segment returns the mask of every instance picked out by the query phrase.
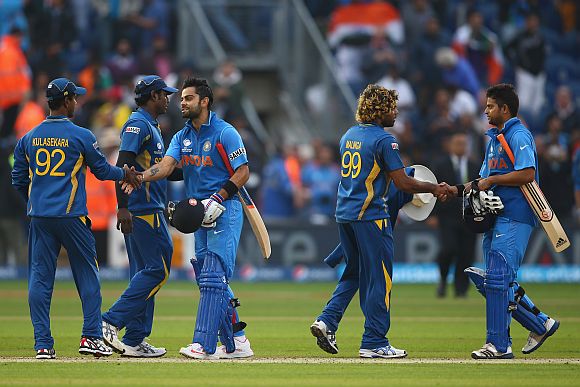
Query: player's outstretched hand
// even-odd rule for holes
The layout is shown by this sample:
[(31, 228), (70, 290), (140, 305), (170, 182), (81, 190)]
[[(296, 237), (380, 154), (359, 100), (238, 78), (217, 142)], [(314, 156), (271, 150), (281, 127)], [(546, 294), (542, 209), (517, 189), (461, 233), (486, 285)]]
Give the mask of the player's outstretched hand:
[(443, 182), (441, 184), (440, 182), (434, 191), (433, 194), (439, 200), (443, 202), (447, 200), (448, 198), (449, 197), (453, 195), (453, 190), (447, 183)]
[(205, 215), (202, 224), (203, 227), (211, 227), (215, 226), (216, 219), (225, 211), (225, 207), (221, 204), (224, 200), (222, 196), (217, 193), (214, 193), (207, 199), (202, 200), (205, 210)]
[(116, 227), (124, 234), (128, 234), (132, 233), (133, 227), (132, 219), (132, 215), (127, 208), (119, 208), (117, 212), (117, 223)]
[(126, 164), (122, 167), (125, 172), (125, 177), (121, 182), (123, 191), (127, 194), (129, 194), (135, 189), (140, 188), (143, 178), (143, 173), (136, 171), (133, 165), (130, 169)]

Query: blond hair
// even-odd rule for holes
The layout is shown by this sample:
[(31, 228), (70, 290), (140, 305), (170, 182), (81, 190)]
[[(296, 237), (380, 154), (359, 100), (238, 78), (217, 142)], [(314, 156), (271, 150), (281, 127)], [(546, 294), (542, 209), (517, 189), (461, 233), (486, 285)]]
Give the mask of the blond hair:
[(381, 121), (385, 115), (385, 114), (394, 112), (397, 108), (398, 94), (396, 90), (391, 90), (375, 84), (369, 84), (359, 96), (357, 109), (355, 117), (356, 121), (360, 123), (376, 123)]

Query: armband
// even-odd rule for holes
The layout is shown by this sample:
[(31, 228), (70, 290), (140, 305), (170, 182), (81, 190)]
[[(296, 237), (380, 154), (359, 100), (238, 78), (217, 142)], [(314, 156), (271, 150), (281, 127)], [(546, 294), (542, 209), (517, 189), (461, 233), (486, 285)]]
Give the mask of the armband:
[(459, 184), (454, 186), (457, 188), (458, 194), (457, 192), (457, 197), (462, 197), (465, 190), (465, 185), (463, 184)]
[(223, 184), (222, 189), (223, 189), (227, 192), (228, 196), (228, 198), (232, 198), (238, 191), (239, 187), (238, 189), (237, 185), (230, 180), (229, 179)]

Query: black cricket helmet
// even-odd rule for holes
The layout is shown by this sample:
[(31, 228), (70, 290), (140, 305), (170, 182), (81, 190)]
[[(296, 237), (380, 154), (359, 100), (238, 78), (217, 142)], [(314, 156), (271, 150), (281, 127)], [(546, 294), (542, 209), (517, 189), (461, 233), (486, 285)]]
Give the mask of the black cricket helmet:
[(475, 180), (471, 185), (472, 189), (469, 193), (464, 193), (463, 200), (463, 220), (467, 228), (476, 233), (483, 233), (489, 230), (493, 227), (496, 220), (496, 215), (492, 213), (483, 206), (480, 201), (479, 191), (480, 191), (477, 184), (478, 180)]
[(203, 204), (197, 200), (192, 198), (190, 199), (185, 199), (179, 202), (169, 202), (168, 207), (169, 223), (179, 231), (186, 234), (192, 233), (198, 230), (202, 223), (205, 213)]

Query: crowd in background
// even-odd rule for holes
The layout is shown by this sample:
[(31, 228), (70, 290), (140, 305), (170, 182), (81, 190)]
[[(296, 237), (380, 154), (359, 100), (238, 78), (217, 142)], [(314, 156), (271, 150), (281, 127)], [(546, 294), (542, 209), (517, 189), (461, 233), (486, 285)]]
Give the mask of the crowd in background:
[[(357, 96), (367, 83), (378, 83), (399, 92), (399, 116), (393, 130), (408, 161), (434, 167), (437, 160), (447, 154), (448, 139), (457, 132), (467, 134), (469, 157), (480, 164), (488, 125), (482, 113), (486, 86), (499, 82), (515, 83), (520, 97), (520, 115), (536, 137), (540, 162), (541, 186), (558, 215), (566, 221), (575, 215), (574, 176), (579, 175), (580, 115), (580, 70), (576, 64), (580, 57), (580, 6), (574, 0), (490, 0), (486, 1), (432, 0), (389, 1), (373, 0), (304, 0), (334, 55), (341, 75)], [(26, 223), (24, 203), (10, 186), (11, 154), (15, 142), (48, 115), (44, 92), (49, 80), (66, 75), (88, 90), (81, 103), (74, 122), (93, 130), (110, 162), (115, 162), (120, 129), (134, 107), (133, 91), (136, 78), (143, 74), (158, 74), (177, 88), (185, 77), (196, 74), (195, 62), (176, 61), (177, 2), (165, 0), (13, 0), (0, 2), (0, 162), (2, 199), (0, 203), (0, 266), (7, 262), (6, 250), (11, 250), (19, 264), (26, 263), (25, 241)], [(233, 59), (228, 59), (207, 76), (214, 90), (216, 112), (240, 130), (247, 149), (252, 177), (247, 185), (267, 220), (303, 217), (315, 223), (332, 221), (340, 172), (337, 145), (316, 139), (303, 143), (263, 144), (256, 138), (242, 110), (243, 75)], [(105, 239), (110, 220), (115, 214), (114, 185), (87, 178), (89, 210), (95, 232)], [(239, 52), (256, 36), (242, 36), (220, 22), (227, 16), (225, 2), (219, 2), (219, 15), (208, 14), (220, 34)], [(183, 127), (178, 98), (172, 97), (168, 114), (160, 117), (160, 126), (167, 146), (173, 134)], [(171, 184), (169, 199), (181, 199), (184, 194), (179, 183)], [(266, 158), (265, 147), (278, 149), (274, 156)], [(580, 183), (577, 202), (580, 209)]]

